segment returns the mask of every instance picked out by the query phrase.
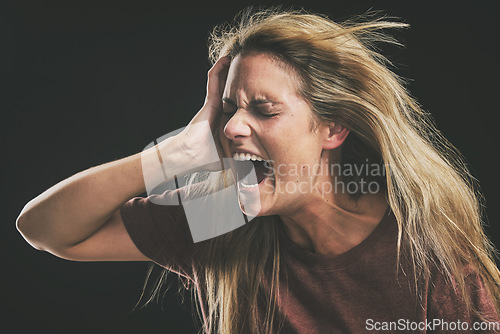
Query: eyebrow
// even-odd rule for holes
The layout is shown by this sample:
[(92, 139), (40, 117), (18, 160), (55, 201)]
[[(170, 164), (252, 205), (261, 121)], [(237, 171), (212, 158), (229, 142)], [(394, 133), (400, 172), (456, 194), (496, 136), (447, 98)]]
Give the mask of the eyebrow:
[[(281, 104), (281, 102), (279, 102), (267, 99), (257, 98), (259, 99), (254, 99), (250, 101), (249, 106), (255, 106), (270, 103), (277, 104)], [(221, 101), (229, 104), (233, 106), (237, 106), (236, 102), (231, 99), (227, 97), (223, 97)]]

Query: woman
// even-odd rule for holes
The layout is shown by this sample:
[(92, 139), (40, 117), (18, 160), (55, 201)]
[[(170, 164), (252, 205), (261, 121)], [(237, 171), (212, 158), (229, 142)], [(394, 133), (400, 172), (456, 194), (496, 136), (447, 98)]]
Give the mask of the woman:
[[(378, 20), (339, 25), (321, 16), (298, 12), (272, 10), (243, 14), (235, 27), (216, 29), (211, 39), (211, 57), (215, 64), (209, 72), (205, 104), (186, 129), (137, 155), (83, 171), (51, 188), (27, 204), (17, 220), (18, 229), (32, 246), (63, 258), (80, 261), (135, 260), (152, 261), (187, 278), (200, 303), (205, 332), (240, 333), (313, 333), (362, 332), (368, 330), (454, 331), (484, 329), (498, 324), (500, 276), (493, 260), (493, 247), (482, 231), (480, 205), (471, 178), (453, 147), (437, 131), (430, 120), (403, 87), (400, 79), (386, 67), (383, 57), (368, 47), (376, 41), (393, 42), (380, 31), (406, 25)], [(244, 226), (206, 241), (195, 242), (189, 230), (189, 211), (181, 206), (163, 204), (207, 195), (236, 184), (241, 211), (256, 218)], [(130, 199), (164, 180), (209, 168), (213, 173), (197, 173), (186, 187), (141, 199)], [(213, 157), (234, 160), (221, 171)], [(243, 161), (253, 160), (250, 170)], [(212, 147), (212, 131), (216, 146)]]

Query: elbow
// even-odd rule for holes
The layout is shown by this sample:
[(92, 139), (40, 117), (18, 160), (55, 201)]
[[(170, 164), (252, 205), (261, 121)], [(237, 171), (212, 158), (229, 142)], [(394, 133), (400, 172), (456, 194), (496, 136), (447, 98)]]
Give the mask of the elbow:
[(16, 227), (18, 231), (29, 245), (30, 245), (37, 250), (47, 252), (60, 258), (71, 260), (66, 253), (69, 246), (61, 244), (60, 240), (62, 239), (60, 235), (51, 231), (51, 227), (47, 226), (46, 221), (40, 213), (27, 209), (28, 203), (16, 219)]
[(45, 250), (41, 243), (40, 236), (36, 229), (36, 225), (33, 221), (33, 218), (29, 211), (25, 207), (18, 216), (16, 220), (16, 227), (18, 231), (26, 241), (33, 247), (38, 250)]
[(26, 226), (27, 215), (25, 211), (25, 209), (23, 209), (21, 213), (19, 215), (16, 220), (16, 228), (20, 234), (24, 237)]

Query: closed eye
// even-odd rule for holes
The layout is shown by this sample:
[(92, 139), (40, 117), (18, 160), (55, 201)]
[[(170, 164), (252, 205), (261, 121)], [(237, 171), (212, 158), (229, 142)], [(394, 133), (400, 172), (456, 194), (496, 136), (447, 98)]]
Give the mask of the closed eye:
[(279, 109), (278, 109), (270, 104), (263, 104), (255, 107), (255, 111), (261, 116), (266, 117), (271, 117), (275, 116), (279, 114)]
[[(261, 99), (257, 99), (252, 101), (248, 104), (248, 108), (255, 114), (259, 116), (268, 118), (273, 117), (279, 114), (279, 106), (281, 103), (274, 102), (269, 100)], [(236, 103), (232, 100), (228, 98), (223, 98), (222, 101), (223, 108), (222, 109), (223, 114), (228, 115), (233, 115), (238, 109)]]

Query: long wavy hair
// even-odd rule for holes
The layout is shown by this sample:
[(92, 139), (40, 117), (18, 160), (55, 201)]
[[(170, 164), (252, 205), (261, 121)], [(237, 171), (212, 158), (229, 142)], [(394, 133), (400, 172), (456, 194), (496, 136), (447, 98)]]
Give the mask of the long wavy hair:
[[(339, 122), (351, 130), (342, 147), (341, 161), (352, 165), (365, 163), (368, 159), (382, 162), (386, 172), (383, 179), (378, 180), (397, 221), (398, 269), (404, 258), (410, 263), (417, 294), (419, 280), (430, 276), (432, 268), (439, 268), (450, 281), (456, 280), (468, 309), (480, 316), (474, 308), (464, 280), (463, 265), (468, 262), (477, 271), (491, 295), (498, 313), (500, 306), (500, 274), (495, 262), (495, 248), (483, 231), (483, 206), (477, 183), (467, 169), (461, 155), (436, 128), (430, 115), (422, 110), (406, 89), (404, 81), (391, 70), (392, 64), (376, 50), (379, 43), (399, 44), (384, 32), (389, 28), (407, 28), (406, 24), (378, 16), (367, 15), (339, 24), (322, 15), (314, 14), (301, 10), (272, 9), (247, 9), (240, 13), (232, 24), (225, 24), (214, 28), (209, 41), (210, 58), (213, 63), (223, 56), (233, 57), (251, 52), (266, 53), (286, 64), (297, 76), (302, 96), (309, 103), (318, 122)], [(258, 217), (249, 224), (212, 240), (207, 264), (203, 270), (203, 281), (200, 282), (208, 311), (205, 329), (207, 333), (270, 333), (279, 330), (280, 321), (278, 304), (280, 289), (284, 288), (282, 276), (285, 257), (280, 253), (279, 240), (280, 227), (276, 217)], [(256, 306), (261, 298), (267, 301), (267, 308), (259, 311)], [(258, 324), (259, 312), (265, 315), (265, 321)], [(267, 288), (263, 290), (262, 281), (265, 271)]]

